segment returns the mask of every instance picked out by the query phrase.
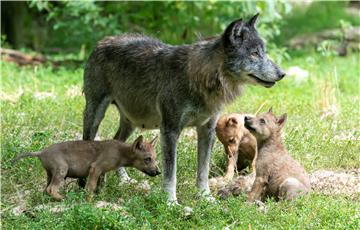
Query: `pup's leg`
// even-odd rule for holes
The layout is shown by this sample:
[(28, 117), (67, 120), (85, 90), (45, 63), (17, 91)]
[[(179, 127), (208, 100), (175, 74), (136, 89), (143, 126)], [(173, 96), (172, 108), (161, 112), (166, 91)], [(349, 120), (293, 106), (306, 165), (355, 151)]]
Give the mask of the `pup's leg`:
[(95, 193), (99, 193), (102, 188), (103, 188), (105, 181), (105, 174), (103, 174), (105, 173), (101, 174), (98, 180), (97, 185), (95, 192)]
[(52, 174), (50, 170), (46, 170), (47, 176), (47, 184), (44, 190), (44, 192), (47, 192), (47, 188), (48, 188), (51, 182), (52, 176)]
[(267, 181), (262, 177), (256, 177), (256, 178), (253, 185), (251, 190), (248, 196), (248, 202), (253, 202), (255, 200), (261, 200), (263, 194), (264, 188), (267, 184)]
[[(118, 107), (117, 105), (120, 115), (120, 121), (119, 128), (114, 138), (123, 142), (127, 142), (126, 141), (131, 134), (133, 133), (134, 129), (132, 125), (126, 117), (120, 111), (119, 105)], [(121, 181), (130, 182), (131, 180), (131, 179), (128, 175), (124, 167), (119, 167), (118, 172), (119, 176)]]
[(68, 166), (66, 165), (62, 165), (64, 166), (59, 166), (57, 169), (52, 172), (52, 178), (50, 183), (47, 189), (48, 194), (57, 200), (61, 200), (64, 198), (63, 196), (59, 194), (59, 188), (61, 184), (66, 176), (68, 171)]
[(306, 187), (297, 179), (292, 177), (289, 177), (282, 182), (279, 187), (279, 197), (283, 199), (290, 200), (294, 199), (301, 195), (305, 194), (307, 191)]
[(225, 146), (226, 152), (226, 154), (228, 159), (228, 163), (226, 172), (225, 177), (226, 180), (230, 180), (232, 179), (234, 175), (235, 167), (237, 165), (238, 155), (238, 151), (235, 151), (234, 153), (230, 150), (228, 146), (226, 148)]
[(87, 190), (92, 193), (94, 192), (97, 186), (99, 178), (102, 174), (102, 172), (96, 165), (92, 165), (89, 172), (89, 176), (88, 181), (86, 185), (86, 190)]
[(94, 140), (95, 137), (100, 123), (104, 117), (107, 108), (111, 102), (111, 98), (107, 96), (102, 96), (98, 98), (86, 98), (86, 106), (84, 111), (83, 126), (83, 140)]
[(210, 162), (211, 152), (215, 139), (215, 132), (216, 122), (218, 118), (218, 114), (209, 120), (205, 125), (197, 127), (198, 141), (198, 151), (197, 174), (197, 180), (196, 184), (199, 189), (207, 195), (210, 194), (209, 183), (208, 185), (209, 166)]

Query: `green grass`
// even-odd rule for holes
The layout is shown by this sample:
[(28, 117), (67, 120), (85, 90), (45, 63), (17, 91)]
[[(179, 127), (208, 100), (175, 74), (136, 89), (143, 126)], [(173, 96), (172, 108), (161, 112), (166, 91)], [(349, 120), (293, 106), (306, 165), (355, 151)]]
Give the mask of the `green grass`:
[(359, 17), (353, 16), (346, 13), (345, 8), (348, 3), (345, 1), (320, 1), (312, 3), (309, 7), (304, 7), (300, 2), (293, 10), (291, 14), (283, 19), (280, 28), (281, 34), (274, 40), (279, 44), (283, 44), (291, 38), (296, 36), (320, 31), (330, 29), (340, 28), (342, 21), (349, 23), (354, 26), (359, 26), (360, 22)]
[[(53, 69), (44, 67), (28, 67), (22, 68), (3, 62), (1, 66), (1, 106), (2, 116), (1, 149), (2, 153), (1, 166), (1, 208), (2, 228), (7, 229), (170, 229), (180, 228), (221, 229), (228, 225), (230, 229), (318, 229), (360, 229), (360, 202), (343, 196), (328, 196), (313, 194), (291, 202), (282, 202), (267, 201), (268, 212), (264, 213), (245, 203), (246, 198), (242, 196), (211, 204), (198, 199), (195, 188), (196, 162), (196, 139), (183, 134), (178, 145), (178, 197), (181, 204), (192, 207), (195, 212), (189, 217), (185, 216), (182, 207), (169, 208), (166, 204), (165, 196), (161, 191), (161, 178), (149, 178), (134, 170), (129, 170), (132, 177), (141, 181), (147, 179), (152, 187), (150, 196), (130, 185), (119, 186), (116, 172), (109, 173), (106, 184), (94, 201), (102, 200), (121, 204), (127, 213), (105, 209), (95, 209), (92, 203), (86, 202), (86, 193), (70, 187), (66, 189), (67, 199), (59, 203), (71, 206), (66, 212), (54, 214), (49, 211), (36, 211), (31, 208), (41, 204), (58, 204), (42, 193), (45, 183), (45, 174), (38, 159), (23, 159), (13, 166), (9, 163), (10, 159), (19, 153), (39, 150), (53, 143), (81, 138), (82, 128), (82, 113), (84, 105), (84, 98), (82, 94), (82, 70)], [(293, 77), (287, 77), (271, 89), (252, 86), (247, 88), (243, 96), (226, 108), (226, 112), (243, 112), (254, 113), (264, 102), (264, 112), (272, 105), (275, 113), (288, 113), (288, 119), (285, 130), (285, 143), (291, 155), (302, 163), (309, 172), (322, 169), (360, 168), (360, 113), (359, 56), (351, 55), (345, 58), (335, 57), (323, 57), (317, 54), (308, 54), (307, 56), (294, 59), (284, 65), (285, 70), (288, 66), (297, 65), (309, 71), (310, 75), (307, 81), (298, 84)], [(110, 107), (100, 128), (101, 139), (112, 138), (117, 129), (118, 115), (114, 107)], [(211, 171), (212, 176), (217, 176), (220, 169), (224, 169), (224, 153), (220, 143), (216, 142), (213, 153)], [(11, 209), (19, 204), (19, 196), (23, 193), (27, 194), (25, 202), (30, 211), (17, 217), (11, 213)], [(321, 118), (322, 110), (327, 107), (327, 103), (337, 105), (338, 115)], [(149, 131), (137, 131), (130, 140), (142, 133), (148, 138), (154, 135)], [(36, 96), (38, 92), (49, 92), (51, 96), (40, 99)], [(157, 144), (156, 149), (161, 161), (160, 148)]]

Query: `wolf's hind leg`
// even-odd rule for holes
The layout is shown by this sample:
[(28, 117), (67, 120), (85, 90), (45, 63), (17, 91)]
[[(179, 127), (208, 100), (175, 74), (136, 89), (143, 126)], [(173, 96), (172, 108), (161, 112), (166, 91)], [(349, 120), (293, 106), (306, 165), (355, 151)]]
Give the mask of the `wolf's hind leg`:
[(111, 102), (111, 98), (107, 96), (103, 96), (103, 97), (95, 99), (89, 100), (91, 99), (86, 99), (86, 106), (84, 111), (83, 126), (83, 140), (94, 140), (100, 124), (102, 120), (103, 119), (107, 108)]
[[(126, 141), (131, 134), (133, 133), (134, 129), (132, 125), (129, 121), (120, 111), (119, 106), (117, 106), (120, 114), (120, 117), (119, 128), (114, 138), (123, 142), (127, 142)], [(118, 171), (119, 177), (122, 182), (136, 182), (136, 181), (130, 178), (127, 173), (124, 167), (119, 167)]]

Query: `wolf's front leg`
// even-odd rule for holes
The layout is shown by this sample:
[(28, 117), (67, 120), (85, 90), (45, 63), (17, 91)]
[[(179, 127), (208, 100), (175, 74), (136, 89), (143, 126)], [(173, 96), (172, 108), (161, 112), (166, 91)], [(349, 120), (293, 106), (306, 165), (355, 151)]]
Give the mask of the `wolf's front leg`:
[(197, 127), (198, 141), (198, 156), (197, 179), (197, 186), (205, 195), (209, 195), (210, 193), (209, 185), (208, 184), (209, 168), (211, 153), (215, 138), (215, 131), (216, 123), (218, 116), (218, 114), (210, 119), (207, 123), (201, 126)]
[(164, 173), (163, 180), (163, 187), (164, 191), (168, 193), (168, 198), (170, 202), (177, 202), (176, 191), (176, 144), (181, 130), (168, 127), (161, 127), (161, 144), (163, 155), (163, 169)]

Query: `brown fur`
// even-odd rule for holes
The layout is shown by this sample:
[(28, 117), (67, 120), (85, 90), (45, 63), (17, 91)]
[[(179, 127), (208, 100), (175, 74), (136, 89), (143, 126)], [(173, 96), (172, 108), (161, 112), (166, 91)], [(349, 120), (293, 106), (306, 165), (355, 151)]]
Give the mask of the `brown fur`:
[(244, 127), (244, 120), (245, 114), (240, 114), (234, 113), (232, 114), (224, 115), (218, 120), (216, 128), (216, 133), (218, 138), (223, 145), (228, 159), (228, 163), (225, 178), (229, 180), (233, 179), (235, 167), (239, 170), (244, 169), (251, 164), (248, 162), (253, 162), (252, 165), (253, 170), (256, 170), (254, 165), (256, 156), (256, 140), (254, 136)]
[(286, 114), (284, 114), (278, 118), (274, 115), (270, 109), (267, 113), (258, 116), (254, 118), (245, 117), (245, 127), (249, 129), (252, 134), (256, 137), (258, 146), (258, 153), (256, 163), (256, 177), (253, 185), (251, 191), (248, 196), (248, 201), (260, 200), (267, 196), (289, 200), (306, 193), (311, 189), (309, 178), (303, 167), (289, 155), (281, 139), (281, 132), (286, 120)]
[(13, 159), (13, 162), (23, 157), (36, 156), (41, 160), (43, 166), (46, 170), (47, 174), (47, 184), (46, 191), (49, 195), (58, 200), (64, 199), (59, 193), (59, 188), (61, 184), (66, 177), (77, 178), (84, 178), (89, 177), (86, 185), (86, 189), (91, 192), (95, 191), (100, 177), (110, 170), (115, 170), (121, 166), (131, 166), (151, 176), (155, 176), (160, 174), (156, 159), (156, 154), (153, 147), (156, 138), (150, 142), (144, 142), (142, 135), (136, 139), (132, 145), (127, 144), (116, 140), (96, 141), (71, 141), (55, 144), (45, 149), (41, 152), (22, 154)]

